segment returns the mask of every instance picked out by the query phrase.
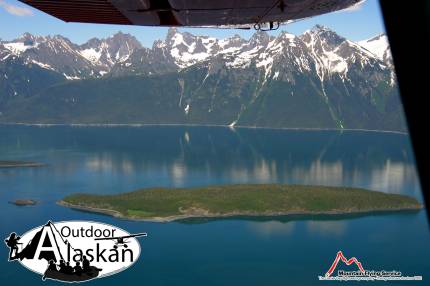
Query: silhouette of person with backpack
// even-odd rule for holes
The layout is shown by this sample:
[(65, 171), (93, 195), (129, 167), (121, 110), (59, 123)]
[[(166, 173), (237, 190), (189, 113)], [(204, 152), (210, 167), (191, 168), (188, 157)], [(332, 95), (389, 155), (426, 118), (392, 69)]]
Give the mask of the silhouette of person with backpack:
[(9, 259), (10, 261), (13, 260), (18, 259), (18, 245), (23, 243), (20, 243), (18, 242), (21, 237), (16, 235), (16, 233), (14, 232), (12, 232), (9, 237), (10, 238), (5, 239), (5, 241), (7, 245), (10, 249), (9, 255)]

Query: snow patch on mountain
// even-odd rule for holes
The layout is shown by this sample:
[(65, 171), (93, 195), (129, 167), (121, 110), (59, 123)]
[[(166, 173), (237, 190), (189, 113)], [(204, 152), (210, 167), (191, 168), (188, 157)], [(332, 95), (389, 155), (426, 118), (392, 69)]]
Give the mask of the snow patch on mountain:
[(35, 64), (43, 68), (47, 69), (52, 70), (54, 71), (55, 69), (51, 66), (48, 64), (36, 61), (37, 60), (31, 60), (31, 63)]
[(96, 50), (97, 49), (92, 48), (88, 48), (81, 51), (80, 52), (81, 55), (88, 60), (93, 63), (96, 64), (98, 63), (102, 54), (101, 52)]
[(10, 42), (12, 43), (8, 43), (4, 44), (4, 47), (8, 49), (13, 53), (17, 54), (18, 55), (27, 50), (33, 48), (37, 47), (37, 44), (33, 45), (29, 45), (24, 43), (25, 42)]
[(384, 61), (391, 60), (392, 57), (387, 36), (385, 34), (381, 34), (376, 36), (369, 39), (357, 42), (357, 44), (363, 47), (370, 52), (375, 55), (380, 59)]
[(176, 64), (180, 68), (185, 68), (197, 63), (203, 61), (207, 59), (213, 55), (213, 48), (218, 42), (217, 38), (195, 36), (188, 33), (179, 33), (175, 28), (171, 28), (168, 33), (165, 46), (170, 50), (170, 54), (173, 58)]

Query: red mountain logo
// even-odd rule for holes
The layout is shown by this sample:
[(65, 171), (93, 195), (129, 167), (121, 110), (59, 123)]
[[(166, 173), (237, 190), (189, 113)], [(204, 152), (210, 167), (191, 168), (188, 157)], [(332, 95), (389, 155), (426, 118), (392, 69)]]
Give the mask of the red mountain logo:
[(364, 273), (365, 271), (361, 263), (354, 257), (348, 259), (343, 255), (342, 251), (338, 251), (336, 257), (331, 266), (325, 275), (326, 277), (330, 277), (335, 270), (340, 260), (349, 266), (350, 265), (354, 263), (355, 263), (361, 272)]
[[(402, 275), (402, 272), (395, 270), (365, 270), (361, 262), (355, 257), (347, 259), (342, 252), (343, 251), (338, 251), (336, 256), (328, 271), (326, 272), (324, 276), (318, 276), (318, 279), (324, 281), (396, 281), (400, 280), (407, 281), (422, 281), (422, 276), (420, 275), (408, 276)], [(339, 262), (343, 262), (345, 265), (349, 266), (353, 264), (357, 266), (358, 270), (347, 270), (339, 269), (335, 275), (333, 274), (338, 266)]]

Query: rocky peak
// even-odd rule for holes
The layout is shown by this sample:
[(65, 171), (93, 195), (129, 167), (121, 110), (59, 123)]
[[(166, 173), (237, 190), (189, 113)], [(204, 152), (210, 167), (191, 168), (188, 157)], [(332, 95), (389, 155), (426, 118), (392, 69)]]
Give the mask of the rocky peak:
[(343, 43), (346, 39), (345, 38), (340, 36), (335, 32), (327, 27), (320, 25), (315, 25), (311, 30), (304, 33), (304, 36), (307, 35), (311, 36), (309, 37), (304, 37), (305, 41), (314, 40), (314, 41), (318, 41), (332, 48), (335, 46), (338, 46)]
[(267, 32), (261, 31), (257, 31), (257, 32), (253, 34), (249, 41), (251, 45), (253, 45), (258, 46), (256, 45), (266, 46), (272, 38)]

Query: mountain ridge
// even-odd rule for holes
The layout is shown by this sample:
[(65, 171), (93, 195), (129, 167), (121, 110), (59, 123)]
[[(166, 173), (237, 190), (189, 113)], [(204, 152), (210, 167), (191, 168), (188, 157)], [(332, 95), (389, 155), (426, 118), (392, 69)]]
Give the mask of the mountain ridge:
[[(14, 56), (22, 57), (28, 61), (39, 65), (43, 68), (49, 68), (62, 73), (69, 80), (103, 76), (108, 73), (115, 64), (125, 64), (128, 58), (135, 52), (156, 51), (167, 47), (170, 49), (168, 57), (175, 62), (177, 69), (181, 69), (203, 61), (209, 57), (228, 54), (238, 55), (233, 51), (243, 47), (246, 52), (261, 43), (266, 44), (285, 35), (291, 39), (303, 39), (307, 33), (318, 30), (337, 34), (328, 28), (320, 25), (315, 25), (311, 30), (307, 30), (302, 34), (297, 36), (284, 31), (277, 36), (272, 36), (264, 32), (257, 32), (247, 40), (237, 35), (222, 39), (206, 36), (196, 36), (187, 32), (180, 32), (175, 28), (169, 29), (164, 40), (155, 40), (151, 48), (145, 47), (132, 35), (120, 31), (106, 38), (92, 38), (84, 43), (79, 45), (60, 35), (36, 36), (29, 33), (25, 33), (12, 41), (0, 41), (0, 49), (7, 50)], [(53, 64), (47, 59), (41, 55), (35, 56), (35, 52), (41, 54), (39, 45), (47, 49), (52, 48), (50, 58), (60, 57), (59, 53), (63, 52), (65, 56), (74, 57), (75, 64), (68, 64), (72, 67), (78, 66), (83, 70), (63, 70), (64, 67)], [(356, 42), (382, 60), (390, 60), (391, 54), (387, 52), (386, 58), (381, 57), (381, 44), (373, 49), (369, 42), (378, 37), (382, 37), (386, 43), (385, 49), (389, 49), (385, 34), (380, 34), (367, 40)], [(53, 49), (53, 45), (63, 46), (64, 50), (60, 51)], [(188, 61), (181, 61), (180, 57), (188, 59)], [(191, 48), (191, 53), (184, 48)], [(40, 57), (45, 60), (39, 61)]]
[[(366, 48), (339, 35), (329, 28), (318, 25), (298, 36), (283, 31), (275, 37), (263, 32), (257, 32), (247, 40), (237, 35), (224, 39), (195, 35), (170, 28), (164, 40), (156, 40), (151, 48), (143, 47), (132, 35), (119, 33), (104, 39), (92, 39), (81, 45), (76, 45), (61, 36), (37, 37), (27, 34), (15, 43), (0, 41), (0, 88), (7, 92), (0, 97), (0, 122), (77, 123), (210, 124), (235, 126), (311, 128), (350, 128), (406, 131), (393, 68), (388, 59), (378, 56), (376, 51), (370, 52), (371, 45)], [(42, 69), (57, 75), (48, 85), (33, 89), (35, 79), (29, 71), (30, 67), (37, 70)], [(6, 77), (15, 70), (22, 70), (13, 82)]]

